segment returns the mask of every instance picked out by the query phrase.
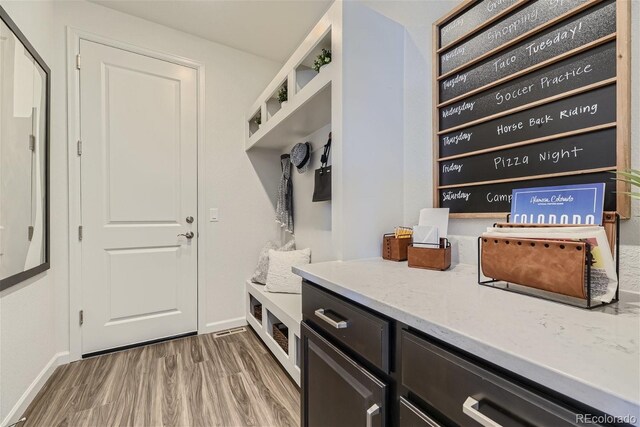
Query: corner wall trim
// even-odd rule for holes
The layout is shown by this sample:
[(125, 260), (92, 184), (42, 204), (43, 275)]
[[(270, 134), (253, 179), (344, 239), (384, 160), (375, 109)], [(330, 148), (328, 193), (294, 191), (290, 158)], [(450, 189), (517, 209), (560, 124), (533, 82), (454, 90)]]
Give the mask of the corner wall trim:
[(69, 363), (70, 355), (68, 351), (55, 353), (53, 356), (27, 388), (12, 408), (2, 422), (0, 426), (5, 426), (14, 423), (20, 418), (58, 366)]
[(216, 322), (212, 322), (206, 323), (206, 326), (198, 331), (198, 334), (205, 334), (217, 332), (238, 327), (247, 325), (246, 317), (242, 317), (234, 318)]

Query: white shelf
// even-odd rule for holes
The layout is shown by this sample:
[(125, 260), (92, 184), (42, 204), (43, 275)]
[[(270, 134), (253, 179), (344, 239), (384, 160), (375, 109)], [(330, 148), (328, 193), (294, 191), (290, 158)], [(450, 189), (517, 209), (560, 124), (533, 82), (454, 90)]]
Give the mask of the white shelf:
[(256, 148), (283, 149), (292, 146), (293, 142), (311, 134), (331, 122), (331, 84), (334, 73), (332, 64), (328, 64), (325, 68), (296, 94), (292, 94), (288, 103), (278, 111), (255, 132), (248, 139), (245, 147), (247, 151)]
[[(302, 318), (301, 294), (272, 293), (264, 291), (264, 287), (247, 280), (246, 285), (247, 298), (246, 317), (248, 324), (252, 326), (258, 335), (276, 358), (282, 365), (296, 383), (300, 385), (300, 369), (296, 362), (300, 360), (298, 353), (299, 349), (300, 325)], [(288, 341), (289, 345), (288, 352), (283, 351), (273, 338), (269, 318), (270, 316), (274, 317), (288, 328)], [(251, 299), (253, 298), (262, 304), (262, 322), (255, 318), (253, 314)]]

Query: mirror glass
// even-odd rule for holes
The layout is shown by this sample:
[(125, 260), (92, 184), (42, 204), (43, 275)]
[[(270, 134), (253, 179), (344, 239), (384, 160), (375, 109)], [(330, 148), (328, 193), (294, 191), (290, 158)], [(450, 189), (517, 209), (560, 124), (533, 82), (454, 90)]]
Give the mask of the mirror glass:
[(47, 154), (48, 74), (14, 32), (5, 20), (6, 16), (3, 11), (3, 18), (0, 22), (0, 282), (2, 289), (48, 268), (47, 231), (48, 219), (47, 202)]

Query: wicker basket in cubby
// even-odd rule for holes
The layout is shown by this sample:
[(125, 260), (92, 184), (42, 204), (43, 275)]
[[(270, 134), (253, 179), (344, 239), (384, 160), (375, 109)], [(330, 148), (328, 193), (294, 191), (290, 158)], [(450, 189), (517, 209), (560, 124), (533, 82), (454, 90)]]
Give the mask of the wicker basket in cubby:
[(253, 315), (258, 321), (262, 322), (262, 304), (257, 304), (253, 306)]
[(280, 323), (275, 323), (277, 324), (273, 324), (273, 337), (277, 344), (282, 348), (285, 353), (288, 353), (288, 328), (284, 324)]

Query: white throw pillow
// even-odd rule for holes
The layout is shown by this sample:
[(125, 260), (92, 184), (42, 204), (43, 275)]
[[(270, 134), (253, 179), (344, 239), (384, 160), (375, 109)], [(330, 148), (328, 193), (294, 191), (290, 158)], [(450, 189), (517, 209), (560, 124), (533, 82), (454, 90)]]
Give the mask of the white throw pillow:
[(284, 252), (269, 250), (269, 266), (265, 290), (269, 292), (288, 293), (292, 293), (301, 294), (301, 284), (302, 278), (294, 274), (291, 270), (292, 266), (297, 266), (309, 264), (311, 251), (309, 248), (306, 249)]
[(260, 284), (265, 285), (267, 277), (269, 264), (269, 250), (276, 249), (280, 251), (288, 251), (295, 250), (295, 242), (296, 241), (292, 240), (279, 248), (275, 242), (271, 241), (267, 242), (261, 251), (256, 269), (251, 279), (252, 282)]

